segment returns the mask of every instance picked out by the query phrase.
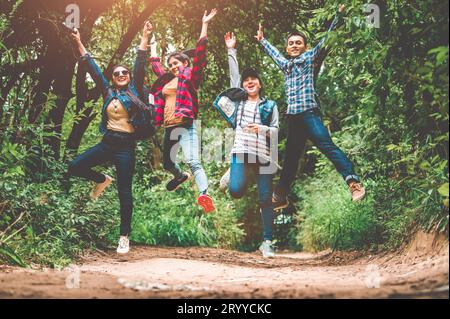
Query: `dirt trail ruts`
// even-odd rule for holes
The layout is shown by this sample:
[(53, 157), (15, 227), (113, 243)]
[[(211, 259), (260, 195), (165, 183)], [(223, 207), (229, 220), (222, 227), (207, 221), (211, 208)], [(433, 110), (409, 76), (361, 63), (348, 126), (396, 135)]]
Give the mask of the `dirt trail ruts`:
[(119, 256), (113, 251), (102, 253), (89, 253), (81, 257), (77, 265), (61, 271), (53, 270), (32, 270), (13, 267), (0, 267), (0, 298), (449, 298), (449, 247), (446, 239), (420, 233), (409, 245), (400, 252), (373, 256), (356, 252), (337, 253), (325, 252), (316, 254), (300, 253), (279, 253), (275, 259), (263, 259), (258, 252), (249, 253), (207, 248), (183, 248), (134, 246), (126, 257)]

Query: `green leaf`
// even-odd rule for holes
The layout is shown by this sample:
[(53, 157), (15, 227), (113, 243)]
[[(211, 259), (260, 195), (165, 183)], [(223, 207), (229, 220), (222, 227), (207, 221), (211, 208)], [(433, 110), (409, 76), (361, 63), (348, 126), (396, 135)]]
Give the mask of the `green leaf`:
[(390, 144), (386, 146), (386, 149), (389, 151), (397, 150), (399, 147), (399, 146), (394, 144)]
[(422, 75), (427, 74), (432, 72), (432, 68), (425, 66), (421, 66), (423, 67), (419, 67), (416, 71), (417, 73), (422, 74)]
[(427, 53), (432, 54), (436, 53), (436, 60), (437, 64), (441, 64), (446, 60), (448, 59), (449, 49), (449, 47), (447, 46), (441, 46), (431, 50)]
[(445, 197), (449, 197), (449, 183), (444, 183), (446, 184), (441, 185), (438, 190), (438, 191), (441, 195)]
[(3, 243), (0, 247), (0, 255), (4, 256), (5, 257), (11, 262), (16, 265), (23, 267), (27, 267), (26, 263), (22, 260), (20, 256), (15, 253), (12, 249), (5, 244)]
[(430, 168), (431, 166), (429, 162), (425, 160), (420, 164), (420, 168), (423, 170), (426, 170)]

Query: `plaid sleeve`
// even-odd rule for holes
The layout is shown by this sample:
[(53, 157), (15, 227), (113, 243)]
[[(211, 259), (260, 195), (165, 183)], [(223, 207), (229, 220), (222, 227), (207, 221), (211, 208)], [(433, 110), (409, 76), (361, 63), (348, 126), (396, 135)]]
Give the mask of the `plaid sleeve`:
[(320, 50), (327, 39), (329, 35), (329, 33), (335, 29), (339, 21), (341, 14), (338, 12), (335, 17), (325, 35), (321, 40), (313, 49), (309, 51), (309, 54), (311, 58), (315, 58), (320, 51)]
[(152, 69), (152, 71), (157, 75), (155, 76), (159, 77), (165, 74), (165, 71), (160, 61), (160, 58), (158, 57), (152, 57), (149, 59)]
[(285, 70), (288, 63), (288, 60), (281, 54), (277, 48), (272, 45), (264, 38), (260, 42), (265, 52), (271, 57), (281, 70)]
[(202, 37), (197, 43), (194, 60), (193, 59), (192, 77), (193, 78), (191, 78), (195, 88), (197, 89), (199, 88), (203, 78), (203, 72), (206, 67), (207, 63), (207, 45), (208, 41), (207, 37)]

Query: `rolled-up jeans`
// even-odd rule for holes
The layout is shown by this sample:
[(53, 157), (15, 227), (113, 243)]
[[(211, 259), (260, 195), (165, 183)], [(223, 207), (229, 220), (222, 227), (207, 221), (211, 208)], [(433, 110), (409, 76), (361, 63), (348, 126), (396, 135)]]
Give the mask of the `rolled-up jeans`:
[(133, 205), (132, 188), (132, 182), (135, 166), (135, 148), (136, 144), (132, 134), (111, 131), (107, 131), (100, 143), (89, 149), (77, 157), (69, 163), (69, 175), (85, 178), (96, 183), (103, 183), (105, 180), (105, 175), (95, 171), (91, 168), (111, 161), (115, 165), (121, 217), (120, 234), (123, 236), (129, 235), (131, 231), (131, 225)]
[(288, 116), (288, 133), (285, 152), (283, 167), (281, 174), (280, 180), (276, 188), (276, 193), (284, 196), (288, 194), (297, 173), (300, 158), (303, 152), (307, 140), (310, 139), (319, 150), (330, 160), (346, 182), (354, 181), (359, 182), (360, 178), (355, 174), (353, 164), (344, 153), (341, 149), (336, 146), (332, 140), (327, 128), (324, 126), (320, 116), (319, 110), (309, 110), (302, 113)]
[(248, 161), (248, 154), (232, 154), (230, 176), (229, 191), (232, 197), (238, 199), (244, 196), (248, 188), (248, 184), (251, 177), (256, 177), (259, 197), (259, 203), (261, 210), (261, 215), (263, 227), (263, 240), (273, 240), (274, 211), (272, 201), (272, 186), (273, 174), (261, 174), (260, 165), (258, 161)]
[(208, 179), (200, 161), (200, 146), (198, 134), (194, 121), (186, 125), (166, 128), (164, 136), (163, 153), (163, 163), (164, 169), (170, 172), (177, 178), (182, 176), (183, 172), (178, 163), (177, 158), (178, 151), (181, 147), (183, 153), (185, 162), (187, 163), (194, 177), (197, 186), (200, 193), (206, 192), (208, 188)]

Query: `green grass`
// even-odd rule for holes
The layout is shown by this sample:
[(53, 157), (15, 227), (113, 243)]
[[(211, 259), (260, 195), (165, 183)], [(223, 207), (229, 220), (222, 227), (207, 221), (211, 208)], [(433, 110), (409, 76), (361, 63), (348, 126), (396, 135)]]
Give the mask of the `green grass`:
[(336, 249), (358, 249), (365, 248), (379, 241), (377, 232), (378, 224), (374, 209), (374, 201), (370, 181), (366, 184), (368, 194), (365, 200), (358, 203), (353, 203), (345, 183), (337, 173), (333, 173), (325, 179), (311, 178), (296, 186), (294, 190), (301, 199), (297, 215), (297, 226), (298, 232), (297, 241), (306, 251), (318, 251), (329, 248)]

